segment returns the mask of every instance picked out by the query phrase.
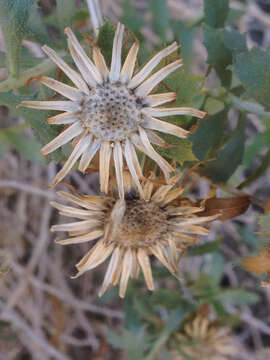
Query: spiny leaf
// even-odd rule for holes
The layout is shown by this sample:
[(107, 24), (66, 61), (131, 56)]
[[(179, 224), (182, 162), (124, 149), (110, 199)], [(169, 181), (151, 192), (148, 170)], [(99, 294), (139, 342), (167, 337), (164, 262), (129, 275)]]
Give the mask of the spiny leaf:
[(21, 49), (21, 44), (24, 37), (27, 31), (27, 23), (32, 7), (34, 3), (34, 0), (0, 0), (0, 19), (6, 46), (7, 50), (7, 61), (9, 72), (10, 77), (17, 77), (19, 74), (19, 64)]
[(108, 66), (111, 64), (112, 50), (114, 35), (115, 33), (115, 29), (111, 22), (107, 20), (104, 24), (99, 30), (99, 33), (97, 41), (97, 45), (99, 46)]
[(246, 40), (245, 35), (238, 32), (234, 29), (228, 30), (223, 29), (222, 32), (222, 40), (226, 47), (231, 50), (233, 56), (234, 56), (238, 53), (246, 52), (247, 51)]
[(265, 132), (261, 133), (258, 134), (255, 138), (252, 143), (245, 148), (245, 152), (244, 156), (243, 163), (247, 168), (251, 166), (252, 162), (254, 161), (256, 157), (261, 151), (264, 147), (268, 147), (270, 143), (270, 130), (266, 130)]
[(236, 55), (247, 51), (245, 36), (239, 33), (234, 29), (229, 31), (224, 29), (215, 29), (209, 26), (205, 25), (203, 26), (204, 32), (204, 44), (207, 50), (208, 54), (207, 63), (214, 67), (221, 81), (221, 84), (226, 87), (229, 87), (231, 83), (231, 69), (228, 69), (228, 66), (232, 64), (233, 60), (236, 56)]
[(204, 0), (204, 8), (205, 18), (204, 16), (205, 21), (208, 25), (212, 27), (217, 28), (223, 27), (227, 18), (229, 11), (229, 0)]
[(64, 30), (65, 27), (71, 25), (71, 20), (73, 16), (76, 11), (76, 4), (75, 0), (68, 0), (70, 1), (62, 0), (56, 0), (56, 6), (57, 4), (56, 10), (57, 16), (59, 23), (61, 29)]
[(152, 13), (152, 20), (155, 31), (160, 37), (163, 42), (166, 41), (166, 35), (169, 23), (168, 10), (167, 0), (151, 0), (150, 2), (150, 6)]
[[(45, 145), (59, 134), (59, 130), (57, 130), (57, 127), (54, 128), (47, 123), (47, 118), (49, 115), (48, 111), (37, 111), (25, 108), (16, 108), (16, 106), (20, 104), (22, 100), (25, 100), (25, 97), (14, 95), (11, 91), (6, 93), (0, 93), (0, 104), (7, 106), (13, 115), (18, 116), (22, 116), (27, 120), (34, 131), (35, 134), (40, 141), (42, 145)], [(49, 160), (61, 161), (65, 159), (65, 157), (61, 150), (58, 149), (52, 154), (45, 158)], [(37, 97), (32, 97), (30, 100), (37, 100)], [(27, 97), (28, 101), (29, 97)]]
[(194, 153), (198, 158), (200, 160), (204, 160), (208, 158), (209, 153), (214, 146), (216, 147), (221, 144), (223, 137), (224, 128), (227, 118), (227, 111), (226, 109), (208, 118), (201, 120), (199, 125), (197, 129), (189, 138), (192, 142), (192, 149)]
[(223, 86), (229, 87), (231, 82), (231, 71), (225, 68), (232, 63), (232, 56), (231, 52), (225, 45), (222, 38), (222, 30), (217, 29), (204, 25), (203, 30), (204, 28), (204, 44), (207, 50), (208, 55), (207, 60), (208, 64), (214, 67), (220, 79)]
[(193, 154), (192, 149), (192, 144), (189, 140), (185, 139), (179, 139), (173, 136), (166, 134), (158, 134), (169, 144), (175, 144), (175, 146), (171, 145), (168, 146), (163, 148), (159, 147), (155, 147), (158, 152), (163, 156), (167, 157), (178, 162), (179, 162), (182, 166), (185, 161), (196, 161), (197, 159), (195, 155)]
[(183, 312), (184, 311), (190, 311), (194, 310), (194, 306), (187, 301), (183, 298), (183, 294), (181, 292), (172, 290), (164, 289), (158, 289), (153, 295), (153, 302), (158, 305), (165, 307), (167, 309), (174, 309), (181, 308)]
[(270, 109), (269, 101), (270, 93), (270, 49), (264, 51), (258, 48), (253, 47), (250, 52), (246, 52), (236, 55), (235, 60), (233, 67), (233, 70), (242, 83), (246, 90), (246, 95), (249, 97), (254, 99), (265, 107), (265, 108)]
[[(26, 39), (38, 42), (43, 45), (46, 44), (51, 46), (55, 46), (55, 43), (53, 43), (44, 23), (44, 18), (41, 17), (37, 4), (36, 3), (32, 6), (30, 15), (27, 24), (27, 31), (25, 35)], [(55, 25), (55, 21), (54, 24), (52, 25)]]
[(123, 13), (121, 21), (127, 28), (134, 32), (137, 32), (141, 30), (141, 29), (144, 24), (144, 20), (138, 15), (136, 10), (132, 5), (130, 0), (126, 0), (124, 4), (123, 5)]
[(109, 342), (113, 347), (122, 349), (126, 351), (128, 355), (131, 360), (141, 360), (143, 357), (145, 351), (149, 345), (149, 340), (145, 333), (145, 329), (143, 326), (139, 331), (135, 332), (130, 331), (126, 329), (122, 329), (121, 336), (109, 330), (107, 331), (106, 336)]
[(10, 131), (5, 132), (6, 137), (10, 143), (22, 156), (31, 161), (35, 163), (45, 163), (44, 158), (41, 156), (40, 152), (41, 146), (34, 138), (30, 138), (22, 134), (18, 134)]
[(258, 302), (260, 298), (256, 293), (240, 288), (230, 288), (232, 289), (228, 289), (220, 291), (217, 297), (219, 299), (223, 301), (227, 301), (233, 303), (233, 304), (250, 305), (254, 304)]
[[(177, 92), (177, 98), (175, 103), (174, 101), (174, 106), (187, 106), (191, 105), (194, 98), (200, 91), (204, 84), (204, 77), (202, 76), (191, 74), (187, 72), (183, 68), (176, 71), (163, 81), (167, 86), (161, 85), (158, 92), (163, 92), (168, 91), (168, 88), (173, 91)], [(161, 65), (162, 66), (166, 65), (164, 61)], [(181, 117), (182, 119), (186, 119), (182, 116)], [(174, 117), (169, 117), (172, 118)]]
[(240, 118), (237, 129), (233, 132), (229, 140), (225, 146), (216, 153), (217, 160), (211, 162), (206, 165), (204, 170), (204, 174), (209, 177), (215, 182), (226, 182), (231, 176), (240, 164), (241, 164), (244, 152), (245, 130), (245, 126), (246, 122), (244, 118)]
[(184, 62), (185, 71), (189, 68), (192, 63), (193, 38), (194, 38), (195, 33), (195, 29), (189, 26), (182, 21), (176, 21), (170, 20), (171, 25), (176, 39), (180, 46), (181, 56), (183, 56)]

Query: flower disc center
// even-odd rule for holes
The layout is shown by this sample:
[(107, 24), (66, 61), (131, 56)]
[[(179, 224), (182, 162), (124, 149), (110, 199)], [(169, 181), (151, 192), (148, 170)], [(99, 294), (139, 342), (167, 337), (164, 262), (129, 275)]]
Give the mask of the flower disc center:
[(115, 240), (120, 245), (126, 247), (147, 247), (153, 245), (157, 242), (167, 238), (167, 232), (168, 228), (167, 223), (167, 216), (166, 211), (161, 208), (156, 204), (152, 202), (147, 202), (143, 200), (136, 200), (126, 200), (126, 209), (125, 214), (120, 224)]
[(129, 92), (129, 91), (124, 85), (118, 85), (106, 84), (105, 86), (92, 89), (86, 99), (82, 108), (81, 119), (85, 128), (97, 138), (103, 141), (119, 141), (123, 140), (136, 130), (140, 119), (140, 105), (137, 104), (136, 100), (136, 96)]

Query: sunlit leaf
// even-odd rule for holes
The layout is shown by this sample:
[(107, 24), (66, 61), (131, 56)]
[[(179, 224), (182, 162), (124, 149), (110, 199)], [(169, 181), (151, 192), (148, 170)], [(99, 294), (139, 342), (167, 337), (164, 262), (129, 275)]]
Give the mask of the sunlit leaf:
[[(163, 156), (168, 157), (168, 158), (176, 161), (182, 164), (186, 161), (194, 161), (198, 160), (196, 156), (194, 154), (192, 150), (192, 143), (187, 139), (179, 139), (173, 136), (166, 134), (158, 134), (169, 144), (171, 144), (167, 147), (162, 148), (157, 146), (155, 147), (158, 152)], [(171, 145), (172, 143), (175, 145)]]

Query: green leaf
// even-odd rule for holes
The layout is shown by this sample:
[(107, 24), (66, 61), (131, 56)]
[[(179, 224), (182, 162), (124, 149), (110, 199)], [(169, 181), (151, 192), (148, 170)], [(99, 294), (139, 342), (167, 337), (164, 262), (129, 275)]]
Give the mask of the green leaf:
[(97, 45), (99, 46), (108, 66), (110, 66), (111, 62), (112, 53), (113, 41), (115, 32), (115, 28), (114, 27), (111, 23), (110, 21), (106, 21), (103, 26), (99, 29), (99, 33), (97, 41)]
[[(154, 146), (158, 152), (160, 154), (173, 160), (178, 161), (181, 165), (186, 161), (196, 161), (197, 159), (192, 150), (192, 142), (187, 139), (180, 139), (168, 134), (160, 134), (162, 133), (158, 134), (170, 145), (167, 147), (162, 148), (157, 146)], [(176, 146), (172, 145), (170, 144), (175, 144)]]
[[(49, 111), (38, 111), (30, 109), (19, 107), (21, 108), (16, 108), (17, 105), (21, 103), (22, 100), (26, 100), (25, 97), (16, 96), (11, 91), (6, 93), (0, 93), (0, 104), (8, 107), (11, 112), (14, 116), (21, 116), (25, 118), (33, 129), (35, 134), (40, 141), (42, 145), (46, 144), (58, 135), (61, 128), (57, 129), (57, 126), (55, 127), (50, 126), (47, 122), (47, 118), (49, 115)], [(57, 149), (54, 153), (49, 155), (46, 159), (51, 160), (60, 161), (66, 158), (60, 149)], [(31, 98), (27, 97), (28, 100), (39, 100), (35, 97)]]
[(193, 309), (193, 305), (191, 304), (183, 298), (183, 296), (182, 292), (173, 290), (163, 289), (159, 289), (152, 295), (152, 300), (154, 304), (162, 306), (168, 310), (173, 309), (181, 308), (182, 311), (192, 311)]
[(254, 99), (261, 104), (267, 109), (270, 109), (269, 101), (270, 93), (270, 49), (264, 51), (258, 48), (253, 47), (250, 52), (241, 53), (236, 56), (233, 68), (234, 73), (236, 74), (242, 83), (246, 90), (246, 95), (249, 97)]
[(207, 261), (204, 263), (203, 270), (205, 273), (211, 275), (211, 279), (215, 282), (219, 284), (224, 274), (225, 262), (224, 258), (220, 252), (215, 252), (217, 253), (213, 253), (211, 257), (211, 261)]
[(247, 51), (246, 40), (245, 35), (238, 32), (234, 29), (228, 30), (223, 29), (225, 30), (222, 30), (222, 40), (226, 47), (231, 50), (233, 56), (234, 56), (238, 53), (246, 52)]
[[(193, 100), (198, 93), (202, 88), (205, 79), (201, 76), (194, 75), (186, 73), (182, 68), (174, 73), (168, 78), (164, 80), (166, 86), (161, 85), (157, 92), (165, 92), (169, 90), (177, 92), (177, 98), (173, 106), (188, 106), (192, 105)], [(177, 161), (182, 164), (186, 161), (196, 161), (197, 157), (192, 153), (192, 142), (188, 139), (180, 139), (171, 135), (159, 133), (159, 135), (170, 145), (166, 148), (155, 147), (161, 155)], [(183, 116), (171, 116), (164, 118), (164, 120), (179, 126), (185, 122), (191, 117)]]
[[(42, 58), (36, 58), (31, 55), (25, 51), (23, 49), (21, 54), (20, 65), (21, 68), (25, 68), (33, 67), (39, 64), (42, 60)], [(0, 67), (4, 67), (5, 65), (6, 54), (5, 53), (0, 51)]]
[(43, 164), (45, 163), (44, 159), (40, 153), (41, 147), (40, 143), (37, 142), (34, 138), (30, 138), (22, 134), (18, 134), (11, 131), (6, 131), (5, 134), (6, 137), (12, 146), (24, 157), (28, 160), (29, 160), (35, 163)]
[(201, 274), (198, 279), (189, 286), (189, 289), (192, 293), (200, 302), (201, 303), (208, 302), (212, 302), (213, 300), (220, 291), (220, 288), (216, 280), (216, 278), (211, 275), (206, 275), (205, 273), (201, 273)]
[(89, 18), (89, 12), (87, 8), (83, 8), (77, 11), (73, 15), (72, 20), (74, 23), (77, 22), (81, 22)]
[(123, 328), (121, 335), (119, 335), (109, 330), (107, 331), (106, 336), (109, 342), (113, 347), (122, 349), (126, 351), (128, 355), (130, 360), (141, 360), (145, 352), (149, 345), (149, 340), (147, 334), (146, 336), (145, 327), (141, 327), (138, 331), (134, 332)]
[(211, 162), (206, 165), (204, 170), (204, 174), (209, 177), (215, 182), (226, 182), (231, 176), (235, 171), (242, 161), (244, 153), (245, 131), (246, 118), (240, 118), (238, 124), (237, 128), (232, 134), (229, 139), (227, 143), (223, 148), (218, 151), (216, 155), (217, 159)]
[(157, 33), (163, 42), (167, 40), (167, 30), (169, 26), (169, 22), (168, 9), (167, 0), (151, 0), (150, 2), (150, 6), (152, 17), (152, 21), (155, 32)]
[(73, 16), (76, 11), (76, 1), (74, 0), (68, 0), (70, 1), (62, 0), (56, 0), (56, 6), (57, 4), (56, 10), (57, 16), (61, 30), (63, 31), (67, 26), (71, 26), (71, 20)]
[(138, 14), (136, 10), (132, 5), (131, 1), (129, 0), (125, 0), (125, 2), (123, 5), (123, 12), (121, 22), (129, 29), (134, 32), (139, 32), (144, 25), (144, 21)]
[[(34, 4), (31, 9), (31, 11), (27, 24), (27, 30), (25, 34), (25, 38), (29, 40), (36, 41), (43, 45), (45, 44), (50, 45), (56, 45), (52, 41), (50, 36), (46, 28), (44, 19), (40, 14), (39, 8), (38, 8), (37, 4)], [(55, 25), (55, 21), (54, 24), (52, 25)]]
[(9, 73), (10, 77), (17, 77), (19, 74), (19, 64), (21, 49), (21, 44), (24, 37), (27, 31), (27, 22), (30, 15), (34, 0), (0, 0), (0, 19), (5, 42), (7, 50), (7, 61)]
[(224, 110), (224, 106), (225, 106), (223, 101), (217, 99), (210, 96), (206, 98), (204, 109), (207, 113), (209, 116), (214, 115), (220, 112), (220, 111)]
[(158, 358), (160, 353), (166, 345), (167, 344), (169, 339), (172, 332), (179, 328), (182, 320), (183, 314), (181, 310), (172, 310), (169, 314), (167, 321), (165, 326), (160, 333), (156, 341), (152, 344), (151, 349), (151, 350), (147, 356), (142, 359), (144, 360), (154, 360)]
[(224, 110), (208, 118), (201, 120), (199, 125), (196, 130), (189, 138), (192, 142), (192, 150), (196, 157), (200, 160), (204, 160), (208, 158), (209, 153), (214, 146), (217, 147), (221, 142), (223, 138), (223, 134), (225, 125), (227, 118), (227, 110)]
[(156, 312), (152, 302), (153, 300), (153, 296), (149, 297), (136, 296), (134, 299), (133, 305), (137, 313), (137, 317), (139, 314), (139, 317), (149, 322), (154, 322), (157, 318), (159, 321), (159, 314)]
[[(201, 90), (204, 84), (204, 78), (205, 77), (191, 74), (185, 71), (185, 69), (179, 69), (172, 74), (164, 80), (164, 82), (168, 88), (177, 93), (177, 99), (173, 106), (187, 106), (191, 105), (194, 98)], [(168, 91), (165, 86), (161, 85), (158, 92), (163, 92)]]
[(231, 71), (225, 68), (232, 63), (232, 53), (226, 46), (223, 41), (223, 34), (222, 30), (212, 28), (206, 25), (203, 26), (204, 32), (204, 44), (207, 50), (208, 55), (207, 59), (207, 63), (212, 66), (213, 66), (217, 73), (222, 85), (226, 87), (229, 87), (231, 83)]
[(217, 297), (220, 301), (230, 302), (234, 304), (245, 305), (251, 305), (256, 303), (259, 301), (260, 297), (259, 295), (253, 292), (240, 288), (230, 288), (232, 289), (227, 289), (220, 292), (219, 293)]
[(246, 167), (250, 167), (258, 154), (259, 154), (264, 147), (269, 147), (270, 141), (270, 130), (266, 130), (265, 132), (261, 133), (258, 134), (255, 138), (252, 143), (245, 148), (245, 152), (243, 161), (243, 165)]
[(189, 249), (187, 254), (190, 256), (204, 255), (205, 254), (216, 252), (221, 247), (222, 243), (220, 239), (219, 240), (208, 242), (204, 244), (195, 246)]
[(229, 0), (204, 0), (204, 11), (205, 17), (204, 17), (206, 24), (214, 28), (218, 28), (223, 27), (227, 18), (229, 11)]
[(169, 21), (171, 22), (172, 30), (174, 31), (175, 37), (181, 47), (181, 56), (183, 57), (185, 66), (185, 70), (191, 66), (192, 62), (193, 41), (195, 33), (195, 29), (190, 27), (183, 22), (181, 21)]
[[(270, 113), (269, 111), (265, 111), (263, 106), (255, 102), (242, 100), (234, 96), (231, 97), (231, 98), (233, 106), (238, 109), (241, 110), (243, 110), (249, 113), (251, 113), (261, 116), (259, 117), (263, 117), (270, 118)], [(244, 91), (243, 92), (239, 95), (242, 95)]]

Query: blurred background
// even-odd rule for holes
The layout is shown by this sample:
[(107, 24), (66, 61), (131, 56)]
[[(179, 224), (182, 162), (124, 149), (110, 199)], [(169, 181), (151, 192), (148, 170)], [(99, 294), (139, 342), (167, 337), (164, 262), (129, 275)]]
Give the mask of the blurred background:
[[(180, 261), (180, 271), (185, 279), (185, 287), (180, 289), (178, 282), (155, 262), (154, 269), (157, 291), (153, 294), (148, 294), (142, 280), (130, 281), (126, 300), (118, 299), (118, 289), (111, 289), (100, 299), (97, 295), (107, 264), (101, 266), (76, 280), (69, 279), (75, 272), (74, 266), (88, 249), (88, 245), (62, 247), (54, 243), (55, 235), (50, 233), (50, 226), (65, 221), (49, 204), (57, 197), (56, 191), (48, 188), (61, 165), (44, 160), (40, 154), (40, 141), (22, 115), (17, 112), (11, 94), (18, 96), (18, 89), (0, 87), (0, 166), (0, 360), (56, 359), (67, 360), (151, 359), (175, 359), (171, 352), (170, 337), (175, 328), (164, 337), (164, 327), (178, 311), (191, 312), (208, 303), (215, 317), (222, 317), (225, 325), (231, 328), (233, 345), (238, 349), (232, 360), (266, 360), (270, 358), (270, 288), (260, 286), (261, 277), (244, 270), (240, 263), (244, 257), (256, 254), (269, 240), (257, 232), (270, 232), (269, 219), (270, 173), (268, 169), (270, 162), (268, 148), (270, 139), (269, 114), (260, 104), (239, 99), (237, 92), (229, 92), (221, 81), (211, 53), (211, 43), (204, 27), (204, 5), (202, 0), (101, 0), (103, 16), (115, 25), (120, 19), (141, 41), (140, 63), (146, 62), (152, 52), (175, 40), (180, 42), (186, 76), (183, 80), (183, 94), (194, 107), (203, 107), (209, 114), (214, 116), (224, 110), (224, 103), (234, 100), (234, 108), (229, 111), (226, 126), (227, 134), (235, 130), (239, 112), (244, 111), (247, 120), (241, 142), (235, 138), (236, 146), (224, 161), (229, 165), (236, 154), (243, 153), (237, 164), (233, 166), (225, 182), (228, 190), (240, 185), (241, 190), (252, 196), (253, 201), (247, 212), (235, 219), (213, 224), (210, 236), (204, 239)], [(21, 74), (42, 62), (45, 56), (40, 47), (45, 43), (58, 50), (67, 49), (62, 29), (68, 25), (90, 35), (92, 30), (86, 1), (64, 0), (39, 0), (30, 15), (31, 30), (35, 36), (22, 40)], [(257, 47), (263, 51), (270, 46), (270, 0), (235, 1), (231, 0), (226, 22), (219, 28), (232, 29), (244, 35), (247, 48)], [(65, 179), (84, 194), (98, 194), (98, 174), (92, 173), (86, 177), (74, 170)], [(197, 175), (190, 177), (188, 184), (191, 199), (204, 198), (210, 190), (209, 181)], [(0, 31), (0, 81), (3, 85), (8, 77), (3, 35)], [(33, 111), (30, 123), (41, 115)], [(199, 153), (193, 144), (193, 153), (200, 159)], [(223, 50), (213, 46), (214, 55)], [(51, 94), (41, 87), (44, 97)], [(59, 185), (57, 190), (64, 189), (66, 185)], [(218, 178), (209, 172), (213, 181)], [(28, 89), (24, 89), (24, 95), (28, 95)], [(225, 72), (225, 64), (220, 71)]]

